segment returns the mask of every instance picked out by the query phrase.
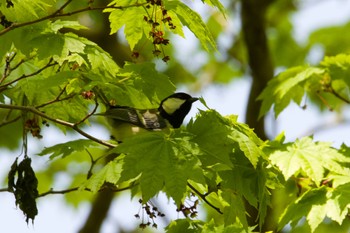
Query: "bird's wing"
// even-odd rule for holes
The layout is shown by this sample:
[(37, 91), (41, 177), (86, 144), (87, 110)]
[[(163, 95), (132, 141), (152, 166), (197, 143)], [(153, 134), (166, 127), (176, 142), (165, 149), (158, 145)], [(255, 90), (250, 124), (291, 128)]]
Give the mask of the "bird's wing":
[(119, 107), (115, 107), (111, 108), (101, 115), (105, 115), (104, 116), (117, 121), (123, 122), (130, 123), (136, 126), (151, 130), (162, 129), (168, 126), (166, 120), (159, 115), (157, 109), (145, 110), (137, 110), (133, 108), (128, 107), (124, 107), (118, 106)]

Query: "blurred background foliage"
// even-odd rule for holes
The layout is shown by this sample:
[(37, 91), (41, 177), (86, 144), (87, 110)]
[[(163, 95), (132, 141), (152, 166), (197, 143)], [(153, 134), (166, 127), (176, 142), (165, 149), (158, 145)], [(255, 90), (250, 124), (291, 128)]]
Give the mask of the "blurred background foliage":
[[(210, 86), (218, 86), (227, 85), (238, 79), (248, 79), (254, 82), (251, 76), (252, 69), (249, 65), (249, 61), (245, 39), (243, 34), (241, 16), (242, 2), (238, 0), (221, 0), (226, 10), (226, 16), (207, 6), (198, 0), (193, 1), (187, 0), (185, 3), (200, 13), (216, 41), (218, 51), (207, 52), (187, 29), (184, 39), (176, 35), (169, 34), (170, 44), (166, 47), (165, 52), (170, 58), (169, 62), (165, 63), (152, 54), (153, 46), (144, 39), (139, 42), (132, 52), (121, 30), (116, 34), (110, 34), (110, 25), (107, 14), (99, 11), (88, 11), (67, 17), (66, 19), (77, 20), (89, 29), (74, 31), (79, 35), (93, 41), (110, 54), (119, 66), (123, 66), (127, 62), (134, 62), (151, 61), (155, 63), (158, 70), (170, 77), (177, 87), (188, 90), (193, 93), (200, 93)], [(270, 54), (266, 54), (272, 62), (274, 74), (293, 66), (309, 64), (317, 64), (326, 55), (335, 55), (339, 53), (346, 53), (350, 51), (350, 21), (339, 25), (330, 25), (314, 30), (304, 41), (296, 38), (293, 18), (297, 12), (305, 8), (312, 7), (320, 2), (315, 0), (263, 0), (267, 5), (255, 11), (262, 11), (266, 18), (264, 23), (268, 46)], [(86, 172), (89, 168), (90, 156), (85, 150), (77, 151), (76, 155), (54, 160), (39, 169), (37, 176), (40, 181), (39, 188), (40, 193), (46, 191), (60, 183), (65, 188), (74, 187), (86, 179)], [(92, 201), (92, 205), (90, 217), (81, 230), (82, 233), (91, 231), (91, 222), (96, 225), (92, 219), (103, 218), (107, 216), (108, 210), (114, 198), (118, 198), (120, 194), (112, 195), (101, 192), (97, 197), (87, 192), (73, 192), (65, 195), (66, 202), (76, 207), (84, 201)], [(275, 222), (277, 217), (281, 215), (287, 203), (296, 198), (295, 194), (298, 190), (288, 190), (291, 186), (286, 185), (285, 189), (278, 190), (274, 197), (273, 202), (278, 208), (271, 210), (271, 214), (267, 216), (267, 224)], [(17, 123), (0, 127), (0, 134), (8, 140), (0, 140), (0, 146), (12, 150), (17, 149), (21, 138), (21, 124)], [(317, 232), (335, 232), (334, 223), (326, 220), (317, 230)], [(72, 11), (85, 7), (86, 1), (73, 1), (65, 10)], [(282, 232), (309, 232), (309, 227), (302, 221), (299, 226), (292, 231), (286, 229)], [(347, 232), (350, 226), (350, 222), (347, 218), (341, 227), (337, 226), (338, 232)], [(95, 1), (97, 5), (104, 6), (110, 2), (106, 0)], [(209, 208), (206, 214), (208, 218), (217, 216)], [(27, 19), (16, 15), (16, 21), (26, 21)], [(55, 3), (60, 6), (66, 2), (60, 0)], [(260, 109), (255, 109), (255, 121)], [(231, 100), (232, 105), (241, 100)], [(136, 59), (133, 55), (136, 51), (139, 55)], [(323, 104), (319, 102), (320, 109), (324, 109)], [(139, 231), (138, 226), (135, 226), (135, 232)], [(338, 115), (343, 113), (340, 107)], [(0, 109), (0, 116), (5, 113)], [(148, 229), (142, 232), (148, 232), (153, 229)], [(38, 148), (44, 144), (39, 142)], [(41, 12), (43, 16), (47, 12)], [(255, 93), (256, 97), (261, 93)], [(266, 132), (257, 133), (261, 135)]]

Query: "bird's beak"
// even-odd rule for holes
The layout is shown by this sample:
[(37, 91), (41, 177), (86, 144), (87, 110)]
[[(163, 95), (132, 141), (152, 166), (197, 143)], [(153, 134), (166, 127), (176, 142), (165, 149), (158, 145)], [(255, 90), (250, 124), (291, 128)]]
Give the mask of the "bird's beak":
[(191, 103), (195, 102), (200, 99), (195, 97), (194, 98), (193, 96), (190, 100)]

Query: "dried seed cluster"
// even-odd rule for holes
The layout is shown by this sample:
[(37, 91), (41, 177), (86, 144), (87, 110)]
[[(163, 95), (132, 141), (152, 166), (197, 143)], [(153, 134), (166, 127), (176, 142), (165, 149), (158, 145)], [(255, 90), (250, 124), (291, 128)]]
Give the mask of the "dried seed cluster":
[(34, 117), (31, 119), (27, 119), (25, 122), (25, 129), (26, 131), (31, 133), (33, 137), (36, 137), (40, 139), (44, 137), (41, 134), (41, 128), (39, 124), (39, 120), (38, 117)]
[[(151, 13), (143, 17), (143, 20), (147, 22), (151, 27), (149, 34), (152, 40), (153, 46), (153, 52), (152, 50), (153, 55), (157, 57), (162, 55), (162, 59), (165, 63), (170, 60), (169, 56), (165, 54), (163, 47), (170, 43), (169, 39), (165, 38), (165, 33), (164, 26), (167, 25), (169, 29), (174, 29), (177, 27), (173, 24), (172, 20), (164, 6), (162, 0), (147, 0), (146, 8), (151, 9)], [(135, 51), (132, 55), (136, 59), (139, 55), (139, 53)]]
[(199, 203), (198, 199), (191, 203), (192, 204), (186, 203), (188, 206), (184, 205), (186, 204), (181, 204), (179, 208), (176, 209), (177, 212), (181, 212), (187, 217), (193, 218), (197, 217), (198, 213), (197, 207)]
[[(155, 223), (155, 219), (158, 217), (164, 217), (165, 215), (165, 214), (158, 210), (159, 209), (150, 202), (144, 203), (143, 202), (141, 198), (139, 201), (140, 205), (141, 203), (142, 210), (142, 214), (141, 212), (142, 217), (142, 221), (139, 225), (139, 226), (141, 229), (145, 229), (146, 227), (151, 226), (154, 228), (157, 228), (157, 224)], [(140, 213), (133, 215), (137, 218), (140, 219)], [(147, 222), (145, 222), (144, 217), (146, 213), (147, 218)]]

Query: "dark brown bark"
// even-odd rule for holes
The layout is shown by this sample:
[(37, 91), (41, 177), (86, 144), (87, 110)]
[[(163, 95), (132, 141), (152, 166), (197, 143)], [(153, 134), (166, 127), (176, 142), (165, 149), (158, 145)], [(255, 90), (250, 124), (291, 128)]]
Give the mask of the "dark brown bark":
[[(126, 61), (131, 59), (131, 53), (129, 48), (118, 42), (116, 34), (110, 35), (110, 24), (108, 18), (108, 14), (96, 12), (96, 14), (102, 14), (102, 19), (98, 23), (99, 27), (80, 33), (80, 35), (94, 42), (110, 54), (119, 66), (123, 66)], [(107, 191), (100, 192), (96, 194), (96, 197), (92, 205), (89, 215), (81, 229), (79, 233), (99, 233), (104, 221), (107, 216), (115, 194), (111, 191), (105, 190)], [(98, 3), (102, 5), (107, 5), (109, 1), (102, 1)], [(114, 158), (109, 156), (106, 160), (106, 163)]]
[(111, 191), (107, 190), (106, 190), (97, 194), (88, 217), (84, 224), (80, 230), (79, 233), (99, 233), (102, 225), (104, 221), (107, 216), (109, 208), (113, 200), (114, 195), (115, 193)]
[[(252, 78), (252, 82), (246, 114), (246, 122), (250, 127), (255, 129), (256, 134), (262, 139), (267, 139), (265, 129), (264, 118), (258, 119), (259, 111), (261, 107), (261, 102), (256, 99), (262, 91), (267, 85), (268, 81), (273, 77), (274, 68), (270, 54), (266, 32), (266, 22), (265, 15), (267, 8), (272, 2), (274, 0), (241, 0), (241, 11), (242, 29), (247, 51), (249, 67)], [(250, 227), (258, 224), (258, 210), (246, 203), (246, 209), (249, 214), (248, 220)], [(275, 229), (275, 224), (269, 216), (271, 213), (271, 209), (268, 209), (267, 217), (263, 226), (258, 225), (259, 230), (263, 232)]]
[(266, 139), (265, 127), (263, 117), (258, 121), (258, 116), (261, 105), (261, 102), (256, 100), (258, 96), (266, 86), (268, 81), (273, 77), (273, 72), (274, 68), (270, 54), (266, 33), (266, 27), (265, 12), (271, 0), (241, 0), (241, 14), (243, 35), (247, 50), (249, 67), (252, 77), (252, 82), (246, 114), (246, 121), (249, 126), (254, 129), (258, 136), (263, 139)]

